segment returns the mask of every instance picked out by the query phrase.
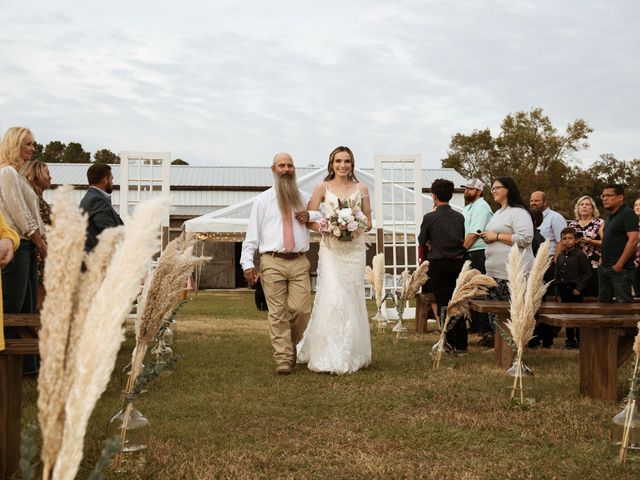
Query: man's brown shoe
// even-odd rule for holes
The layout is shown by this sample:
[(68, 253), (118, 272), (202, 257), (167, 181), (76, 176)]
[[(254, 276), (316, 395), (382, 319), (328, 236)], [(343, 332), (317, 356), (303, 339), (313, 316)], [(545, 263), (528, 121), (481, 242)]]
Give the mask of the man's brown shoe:
[(292, 370), (292, 369), (291, 365), (287, 363), (283, 363), (283, 364), (278, 365), (276, 369), (276, 373), (280, 375), (287, 375), (291, 374)]

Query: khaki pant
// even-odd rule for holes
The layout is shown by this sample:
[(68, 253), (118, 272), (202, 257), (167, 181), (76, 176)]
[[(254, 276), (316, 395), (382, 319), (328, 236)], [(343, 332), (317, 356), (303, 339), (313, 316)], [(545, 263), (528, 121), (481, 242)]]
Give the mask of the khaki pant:
[(292, 362), (294, 358), (294, 347), (300, 341), (309, 321), (311, 310), (311, 304), (309, 270), (309, 260), (304, 256), (290, 260), (274, 257), (266, 254), (261, 257), (260, 271), (261, 275), (261, 281), (267, 302), (269, 328), (272, 345), (275, 351), (274, 356), (275, 360), (278, 365)]

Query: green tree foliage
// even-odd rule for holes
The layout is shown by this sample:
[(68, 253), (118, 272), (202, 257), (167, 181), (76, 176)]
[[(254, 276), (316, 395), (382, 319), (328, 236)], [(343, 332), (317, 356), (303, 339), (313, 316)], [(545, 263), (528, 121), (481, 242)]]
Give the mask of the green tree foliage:
[(94, 153), (94, 163), (118, 164), (120, 163), (120, 157), (111, 151), (107, 149), (100, 149)]
[(65, 150), (66, 146), (65, 144), (59, 141), (50, 141), (46, 146), (40, 159), (41, 160), (47, 163), (59, 163), (62, 161), (62, 157)]
[(175, 158), (171, 163), (171, 165), (189, 165), (189, 163), (179, 158)]
[(575, 153), (588, 147), (587, 139), (592, 130), (584, 120), (579, 119), (568, 125), (564, 133), (559, 133), (540, 107), (527, 112), (519, 112), (508, 114), (502, 122), (498, 136), (493, 138), (489, 129), (475, 130), (468, 135), (458, 133), (452, 137), (447, 158), (442, 160), (442, 166), (454, 168), (467, 178), (478, 177), (489, 183), (497, 176), (505, 175), (514, 177), (525, 199), (534, 190), (544, 190), (554, 201), (554, 207), (567, 214), (571, 211), (575, 193), (568, 186), (568, 181), (575, 172), (576, 161)]
[(617, 183), (625, 186), (625, 197), (626, 203), (631, 204), (640, 196), (640, 159), (635, 159), (628, 161), (617, 160), (612, 154), (603, 154), (598, 161), (594, 162), (586, 172), (590, 182), (591, 190), (591, 196), (598, 199), (604, 188), (607, 184)]
[(62, 156), (61, 162), (66, 163), (90, 163), (91, 156), (89, 152), (85, 152), (81, 144), (74, 142), (70, 142), (66, 147)]
[(32, 157), (32, 160), (42, 160), (43, 150), (44, 152), (44, 146), (34, 141), (34, 144), (35, 150)]

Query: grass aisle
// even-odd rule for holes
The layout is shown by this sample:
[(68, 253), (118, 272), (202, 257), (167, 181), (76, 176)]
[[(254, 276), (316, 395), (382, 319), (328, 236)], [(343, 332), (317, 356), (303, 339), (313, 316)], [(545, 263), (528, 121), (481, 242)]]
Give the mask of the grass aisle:
[[(578, 354), (561, 350), (526, 353), (526, 361), (536, 370), (536, 405), (526, 410), (511, 407), (505, 374), (494, 366), (494, 356), (472, 347), (468, 357), (458, 360), (455, 369), (432, 371), (428, 353), (436, 336), (412, 334), (406, 342), (393, 346), (391, 333), (379, 335), (372, 328), (373, 364), (364, 371), (342, 377), (312, 373), (300, 366), (288, 377), (276, 377), (264, 313), (256, 312), (249, 292), (201, 293), (182, 310), (178, 318), (175, 352), (183, 356), (170, 373), (155, 380), (135, 404), (151, 421), (153, 437), (147, 468), (140, 478), (157, 479), (260, 478), (436, 478), (481, 479), (524, 478), (639, 479), (640, 463), (632, 458), (625, 468), (616, 464), (616, 455), (608, 446), (610, 419), (622, 407), (582, 398), (578, 392)], [(108, 418), (118, 410), (119, 374), (114, 373), (110, 386), (94, 411), (87, 435), (85, 461), (79, 478), (85, 478), (98, 455)], [(24, 421), (35, 420), (36, 385), (33, 380), (25, 381)], [(117, 372), (129, 361), (133, 340), (129, 335), (118, 357)], [(628, 367), (621, 371), (620, 394), (627, 386)], [(106, 478), (132, 478), (110, 474)]]

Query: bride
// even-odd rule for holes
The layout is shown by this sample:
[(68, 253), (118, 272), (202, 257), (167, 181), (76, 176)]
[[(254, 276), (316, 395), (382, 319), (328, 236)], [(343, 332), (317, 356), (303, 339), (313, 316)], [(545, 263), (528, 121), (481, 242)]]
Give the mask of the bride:
[[(341, 374), (354, 372), (368, 365), (371, 360), (371, 344), (368, 317), (365, 304), (364, 283), (364, 274), (366, 255), (364, 236), (360, 235), (351, 241), (341, 241), (331, 235), (325, 235), (320, 244), (316, 294), (310, 322), (301, 341), (297, 346), (299, 363), (308, 363), (308, 368), (313, 371)], [(349, 147), (339, 146), (331, 152), (328, 165), (328, 174), (323, 183), (316, 186), (308, 206), (308, 210), (319, 210), (320, 204), (324, 204), (324, 216), (327, 217), (339, 209), (338, 200), (353, 200), (360, 205), (363, 212), (367, 217), (367, 230), (371, 229), (371, 206), (367, 187), (359, 183), (354, 174), (354, 157)], [(312, 224), (311, 228), (317, 231), (319, 224)]]

